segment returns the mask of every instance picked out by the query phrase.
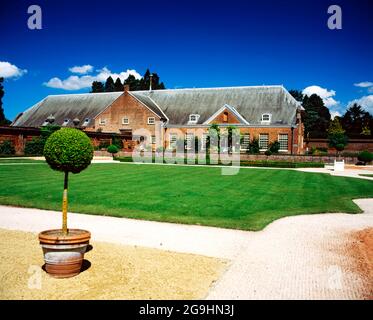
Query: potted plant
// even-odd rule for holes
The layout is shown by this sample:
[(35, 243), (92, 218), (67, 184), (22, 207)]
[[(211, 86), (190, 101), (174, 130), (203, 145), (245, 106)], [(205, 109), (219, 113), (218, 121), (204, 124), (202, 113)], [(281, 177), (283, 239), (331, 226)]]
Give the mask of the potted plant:
[(67, 224), (68, 194), (68, 178), (70, 172), (74, 174), (78, 173), (87, 168), (90, 164), (93, 157), (93, 148), (90, 140), (86, 134), (78, 129), (68, 128), (63, 128), (50, 135), (46, 142), (44, 149), (44, 155), (47, 162), (51, 168), (64, 173), (64, 184), (62, 214), (62, 228), (58, 229), (42, 231), (39, 235), (39, 240), (43, 250), (45, 263), (45, 271), (54, 277), (61, 278), (71, 277), (79, 274), (81, 269), (83, 260), (91, 235), (89, 231), (78, 229), (68, 229)]

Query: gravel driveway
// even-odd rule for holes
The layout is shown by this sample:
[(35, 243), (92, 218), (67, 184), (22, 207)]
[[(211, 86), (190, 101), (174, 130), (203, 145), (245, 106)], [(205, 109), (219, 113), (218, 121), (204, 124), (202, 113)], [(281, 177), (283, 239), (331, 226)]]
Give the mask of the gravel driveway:
[[(364, 210), (364, 214), (320, 214), (286, 217), (272, 223), (261, 232), (252, 232), (197, 226), (184, 225), (80, 214), (69, 213), (70, 227), (87, 229), (92, 232), (93, 240), (163, 249), (178, 252), (191, 253), (232, 260), (230, 266), (226, 272), (210, 291), (207, 298), (212, 299), (361, 299), (368, 295), (373, 279), (363, 279), (355, 270), (348, 249), (351, 232), (373, 227), (373, 199), (362, 199), (354, 201)], [(61, 217), (60, 212), (0, 206), (0, 228), (14, 230), (38, 232), (45, 229), (59, 228)]]

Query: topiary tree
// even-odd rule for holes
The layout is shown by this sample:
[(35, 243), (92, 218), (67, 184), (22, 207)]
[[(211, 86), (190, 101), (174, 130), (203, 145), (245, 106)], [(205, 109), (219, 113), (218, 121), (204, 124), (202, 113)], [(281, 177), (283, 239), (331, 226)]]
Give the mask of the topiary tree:
[(80, 172), (89, 166), (93, 157), (93, 147), (89, 138), (85, 133), (77, 129), (71, 128), (63, 128), (50, 135), (45, 144), (44, 149), (44, 155), (47, 162), (53, 170), (61, 171), (65, 173), (64, 180), (63, 205), (63, 215), (62, 230), (64, 235), (68, 234), (67, 224), (68, 192), (68, 173), (71, 172), (75, 174)]
[(107, 151), (112, 154), (113, 159), (114, 158), (114, 154), (118, 153), (119, 150), (117, 146), (113, 144), (112, 144), (108, 146)]

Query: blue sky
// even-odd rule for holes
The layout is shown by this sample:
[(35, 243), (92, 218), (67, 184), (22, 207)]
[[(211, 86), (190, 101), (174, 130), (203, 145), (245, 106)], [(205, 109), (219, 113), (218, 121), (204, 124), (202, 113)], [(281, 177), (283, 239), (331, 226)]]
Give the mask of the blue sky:
[[(343, 112), (350, 101), (357, 100), (373, 114), (373, 0), (339, 1), (299, 1), (292, 0), (274, 1), (204, 1), (200, 0), (156, 1), (128, 1), (124, 0), (88, 1), (69, 0), (59, 1), (16, 1), (4, 0), (1, 5), (0, 18), (0, 75), (6, 75), (4, 105), (6, 116), (12, 120), (17, 114), (48, 95), (90, 91), (86, 87), (76, 90), (65, 90), (84, 86), (89, 80), (99, 78), (111, 73), (124, 77), (130, 72), (142, 75), (148, 67), (158, 73), (168, 88), (232, 86), (282, 84), (289, 89), (297, 89), (320, 93), (332, 112)], [(30, 30), (27, 26), (27, 7), (32, 4), (39, 4), (42, 10), (42, 30)], [(330, 30), (327, 26), (328, 15), (327, 10), (332, 3), (342, 7), (342, 30)], [(87, 74), (70, 72), (71, 67), (89, 65)]]

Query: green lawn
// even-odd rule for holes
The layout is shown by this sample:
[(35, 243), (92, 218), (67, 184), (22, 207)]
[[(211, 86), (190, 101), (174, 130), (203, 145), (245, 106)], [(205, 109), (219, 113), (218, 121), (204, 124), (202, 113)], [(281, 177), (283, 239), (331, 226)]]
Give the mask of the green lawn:
[[(373, 181), (331, 176), (326, 174), (307, 173), (289, 170), (241, 169), (237, 176), (222, 176), (220, 168), (152, 165), (117, 164), (94, 164), (78, 175), (70, 175), (69, 211), (144, 219), (206, 225), (251, 230), (260, 230), (273, 220), (286, 216), (299, 214), (329, 212), (345, 212), (356, 213), (361, 211), (351, 200), (355, 198), (373, 197)], [(60, 210), (62, 197), (63, 174), (51, 170), (44, 162), (39, 165), (24, 165), (0, 166), (0, 204)]]
[(19, 158), (16, 157), (12, 158), (0, 158), (0, 164), (17, 163), (42, 163), (46, 161), (42, 160), (37, 160), (29, 158)]

